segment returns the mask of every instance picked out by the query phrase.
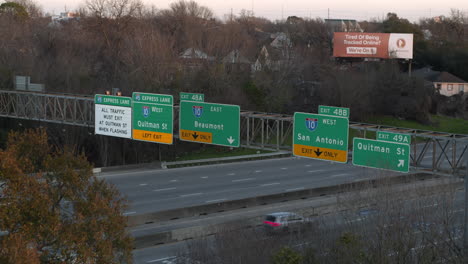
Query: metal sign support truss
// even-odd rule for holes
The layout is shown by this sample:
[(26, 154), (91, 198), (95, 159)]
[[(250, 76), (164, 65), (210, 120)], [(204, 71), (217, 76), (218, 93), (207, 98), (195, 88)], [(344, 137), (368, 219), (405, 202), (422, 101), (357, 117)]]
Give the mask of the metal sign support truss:
[[(411, 170), (445, 175), (462, 175), (464, 167), (463, 160), (468, 154), (468, 135), (464, 135), (378, 125), (362, 123), (350, 122), (350, 135), (356, 135), (366, 138), (368, 133), (370, 138), (375, 138), (375, 131), (386, 131), (411, 135)], [(94, 127), (94, 102), (93, 97), (77, 96), (0, 90), (0, 117), (16, 118), (71, 125), (90, 127)], [(291, 151), (293, 122), (293, 117), (289, 115), (266, 113), (247, 111), (241, 111), (241, 146), (245, 147), (262, 149)], [(179, 108), (174, 106), (174, 131), (178, 131), (178, 114)]]

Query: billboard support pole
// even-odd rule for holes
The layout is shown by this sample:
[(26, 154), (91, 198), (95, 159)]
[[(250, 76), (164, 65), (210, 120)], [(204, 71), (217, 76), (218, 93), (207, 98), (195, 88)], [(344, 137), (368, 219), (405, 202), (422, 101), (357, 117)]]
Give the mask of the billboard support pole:
[(412, 71), (412, 59), (409, 59), (409, 68), (408, 73), (409, 71), (409, 76), (411, 79)]

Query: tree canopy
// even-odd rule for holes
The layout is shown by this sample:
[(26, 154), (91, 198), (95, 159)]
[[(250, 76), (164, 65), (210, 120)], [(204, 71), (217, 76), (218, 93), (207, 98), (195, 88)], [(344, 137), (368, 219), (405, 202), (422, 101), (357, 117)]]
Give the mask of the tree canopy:
[(24, 19), (29, 17), (29, 15), (24, 6), (18, 3), (14, 2), (6, 2), (0, 5), (0, 14), (8, 14), (21, 19)]
[(126, 202), (114, 187), (95, 177), (92, 172), (92, 167), (83, 154), (77, 155), (69, 148), (59, 150), (50, 145), (47, 140), (47, 133), (41, 129), (9, 133), (5, 150), (0, 150), (0, 183), (2, 183), (2, 198), (0, 202), (0, 230), (8, 233), (0, 239), (0, 263), (131, 263), (132, 240), (125, 230), (126, 219), (122, 214), (126, 206)]

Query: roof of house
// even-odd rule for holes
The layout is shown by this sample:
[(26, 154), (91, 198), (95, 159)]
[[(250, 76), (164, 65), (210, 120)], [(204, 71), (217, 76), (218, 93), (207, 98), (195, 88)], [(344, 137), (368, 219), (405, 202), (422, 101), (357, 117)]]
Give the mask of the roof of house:
[(464, 80), (450, 73), (446, 72), (442, 72), (438, 77), (436, 80), (436, 82), (440, 82), (455, 83), (467, 83)]
[(467, 83), (467, 82), (460, 78), (448, 72), (443, 72), (435, 71), (428, 67), (426, 67), (413, 71), (413, 75), (422, 77), (423, 78), (429, 81), (434, 82), (455, 83)]
[(208, 55), (200, 50), (193, 48), (189, 48), (182, 52), (179, 57), (185, 59), (201, 59), (212, 60), (215, 58), (213, 57)]
[(222, 62), (227, 63), (245, 63), (250, 64), (251, 62), (238, 51), (240, 50), (232, 50), (228, 55), (223, 58)]

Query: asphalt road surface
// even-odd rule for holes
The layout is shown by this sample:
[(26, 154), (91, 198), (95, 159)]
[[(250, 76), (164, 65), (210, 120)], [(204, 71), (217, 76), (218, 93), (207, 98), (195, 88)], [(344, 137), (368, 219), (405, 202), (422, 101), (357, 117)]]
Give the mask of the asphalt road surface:
[(348, 164), (335, 163), (317, 160), (298, 158), (284, 158), (278, 159), (265, 160), (182, 168), (150, 170), (138, 170), (121, 172), (103, 173), (98, 177), (103, 177), (109, 182), (115, 185), (130, 200), (130, 207), (126, 213), (128, 215), (145, 213), (225, 201), (264, 195), (339, 184), (350, 182), (383, 177), (397, 174), (392, 172), (359, 167)]

